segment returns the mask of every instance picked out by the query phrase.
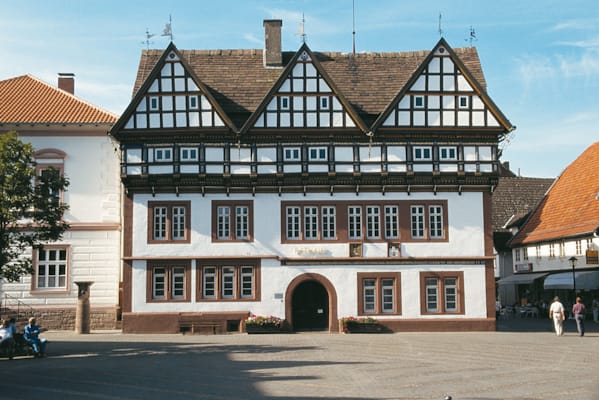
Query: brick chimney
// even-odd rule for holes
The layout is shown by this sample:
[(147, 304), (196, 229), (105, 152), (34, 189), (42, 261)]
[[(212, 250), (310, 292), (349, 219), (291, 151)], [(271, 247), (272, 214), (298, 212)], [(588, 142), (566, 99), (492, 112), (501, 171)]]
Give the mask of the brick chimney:
[(72, 73), (58, 73), (58, 88), (63, 90), (73, 95), (74, 95), (74, 88), (75, 82), (74, 77), (76, 76)]
[(281, 34), (282, 20), (278, 19), (274, 20), (264, 20), (263, 25), (265, 29), (265, 47), (263, 55), (265, 67), (282, 67), (282, 47)]

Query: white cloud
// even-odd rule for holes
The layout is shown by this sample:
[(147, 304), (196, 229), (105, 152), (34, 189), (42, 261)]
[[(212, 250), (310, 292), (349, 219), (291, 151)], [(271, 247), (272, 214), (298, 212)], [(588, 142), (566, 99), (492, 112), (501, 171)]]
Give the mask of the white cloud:
[(259, 47), (263, 47), (264, 43), (263, 40), (255, 36), (254, 34), (250, 33), (245, 33), (243, 36), (244, 39), (250, 43), (258, 45)]

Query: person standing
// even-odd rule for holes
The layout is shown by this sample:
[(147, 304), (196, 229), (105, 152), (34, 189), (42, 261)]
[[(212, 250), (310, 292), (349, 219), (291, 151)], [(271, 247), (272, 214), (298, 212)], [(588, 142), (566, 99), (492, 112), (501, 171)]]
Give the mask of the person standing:
[(563, 322), (565, 319), (565, 310), (558, 296), (555, 296), (553, 302), (550, 306), (549, 311), (549, 319), (553, 319), (554, 327), (557, 336), (563, 336)]
[(576, 302), (573, 306), (572, 310), (576, 323), (579, 336), (584, 336), (584, 320), (585, 306), (582, 302), (581, 298), (577, 296)]

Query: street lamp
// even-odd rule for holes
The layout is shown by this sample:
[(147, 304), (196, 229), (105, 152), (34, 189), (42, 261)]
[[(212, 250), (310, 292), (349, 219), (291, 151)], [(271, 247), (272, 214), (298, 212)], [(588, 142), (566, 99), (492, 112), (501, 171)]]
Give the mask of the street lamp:
[(574, 300), (576, 297), (576, 287), (575, 272), (575, 268), (577, 260), (577, 258), (573, 256), (569, 259), (572, 269), (573, 286), (574, 296)]

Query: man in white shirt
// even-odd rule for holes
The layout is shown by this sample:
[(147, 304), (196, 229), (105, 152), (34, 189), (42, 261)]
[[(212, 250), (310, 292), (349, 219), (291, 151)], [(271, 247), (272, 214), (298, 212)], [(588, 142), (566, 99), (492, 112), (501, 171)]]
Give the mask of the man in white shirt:
[(562, 304), (559, 300), (559, 296), (556, 296), (553, 302), (550, 307), (549, 311), (549, 315), (550, 319), (553, 319), (555, 331), (557, 336), (563, 336), (563, 322), (565, 319), (565, 310)]

